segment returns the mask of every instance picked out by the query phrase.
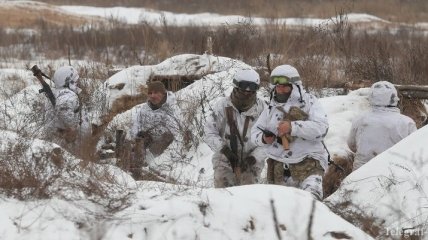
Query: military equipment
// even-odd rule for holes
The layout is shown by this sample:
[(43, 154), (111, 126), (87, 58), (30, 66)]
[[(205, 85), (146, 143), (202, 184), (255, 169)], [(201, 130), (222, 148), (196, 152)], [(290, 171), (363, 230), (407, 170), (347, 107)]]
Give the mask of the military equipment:
[[(230, 134), (229, 138), (230, 144), (230, 149), (234, 155), (238, 156), (238, 136), (240, 141), (241, 140), (239, 134), (239, 133), (233, 118), (233, 108), (231, 107), (226, 107), (226, 115), (229, 127), (230, 127)], [(228, 158), (229, 161), (231, 165), (232, 169), (235, 174), (237, 181), (240, 179), (239, 158)]]
[(258, 129), (261, 130), (266, 137), (275, 137), (276, 135), (272, 132), (268, 130), (264, 129), (260, 128), (262, 127), (257, 126)]
[[(298, 121), (302, 120), (304, 121), (308, 119), (308, 114), (298, 107), (294, 106), (291, 106), (288, 112), (285, 112), (282, 108), (278, 107), (277, 109), (282, 112), (283, 112), (283, 120), (291, 123), (293, 121)], [(283, 147), (285, 150), (289, 150), (289, 144), (293, 139), (293, 137), (288, 134), (283, 135), (285, 136), (281, 136), (282, 143)]]
[(42, 89), (39, 90), (39, 93), (44, 93), (46, 97), (50, 100), (51, 103), (54, 107), (56, 104), (56, 100), (54, 95), (49, 85), (44, 81), (43, 77), (44, 77), (50, 80), (50, 78), (39, 69), (37, 65), (35, 65), (30, 69), (33, 73), (33, 74), (38, 80), (42, 85)]

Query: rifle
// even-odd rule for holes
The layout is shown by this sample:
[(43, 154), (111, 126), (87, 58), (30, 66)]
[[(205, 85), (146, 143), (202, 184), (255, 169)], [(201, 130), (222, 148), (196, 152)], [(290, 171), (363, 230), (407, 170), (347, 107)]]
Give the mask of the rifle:
[(43, 77), (44, 77), (50, 80), (50, 78), (39, 69), (37, 65), (35, 65), (29, 70), (31, 70), (33, 74), (39, 81), (42, 85), (42, 89), (39, 90), (39, 93), (45, 93), (45, 96), (49, 99), (53, 106), (57, 105), (56, 104), (56, 100), (51, 88), (50, 87), (44, 80)]
[[(233, 119), (233, 108), (229, 106), (230, 107), (226, 107), (226, 116), (230, 130), (230, 148), (235, 155), (238, 156), (238, 141), (239, 133), (237, 128)], [(237, 182), (239, 182), (240, 178), (240, 174), (239, 159), (228, 159), (230, 162), (232, 169), (235, 174)]]
[(272, 137), (277, 136), (272, 132), (268, 130), (260, 128), (262, 127), (257, 126), (258, 129), (261, 130), (266, 137)]
[[(277, 184), (275, 181), (275, 164), (277, 164), (276, 161), (270, 158), (268, 158), (266, 162), (267, 162), (267, 180), (269, 184)], [(261, 130), (266, 137), (275, 137), (277, 138), (275, 134), (274, 133), (270, 131), (257, 126), (258, 129)], [(275, 140), (278, 141), (280, 140)]]

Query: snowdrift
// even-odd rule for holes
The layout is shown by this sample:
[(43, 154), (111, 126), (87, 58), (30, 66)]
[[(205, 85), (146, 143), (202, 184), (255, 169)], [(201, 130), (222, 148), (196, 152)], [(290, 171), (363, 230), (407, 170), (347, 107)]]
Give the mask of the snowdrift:
[[(346, 202), (346, 208), (340, 211), (357, 211), (369, 216), (373, 216), (383, 222), (384, 228), (382, 232), (386, 238), (394, 237), (399, 238), (405, 233), (412, 233), (423, 235), (424, 239), (427, 239), (428, 199), (427, 195), (428, 191), (428, 164), (426, 145), (428, 133), (428, 126), (425, 126), (376, 157), (347, 177), (340, 188), (331, 196), (325, 200), (329, 205), (337, 206)], [(395, 236), (391, 236), (394, 232)]]

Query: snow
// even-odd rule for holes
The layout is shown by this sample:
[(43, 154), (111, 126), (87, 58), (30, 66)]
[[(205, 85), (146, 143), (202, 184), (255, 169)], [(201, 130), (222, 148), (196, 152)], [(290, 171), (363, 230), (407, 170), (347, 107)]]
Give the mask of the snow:
[[(292, 188), (264, 185), (247, 186), (224, 189), (212, 189), (213, 171), (211, 161), (212, 152), (206, 144), (199, 140), (199, 145), (190, 149), (186, 154), (187, 161), (176, 165), (167, 175), (182, 184), (175, 185), (147, 182), (134, 182), (129, 175), (116, 168), (103, 168), (110, 165), (94, 164), (93, 168), (117, 177), (114, 186), (107, 182), (105, 186), (109, 191), (114, 205), (120, 208), (111, 214), (108, 209), (108, 201), (100, 201), (97, 196), (90, 196), (70, 185), (59, 195), (55, 194), (58, 184), (83, 181), (84, 186), (89, 179), (97, 178), (87, 171), (77, 174), (67, 174), (52, 186), (51, 200), (18, 200), (2, 195), (0, 206), (3, 210), (17, 208), (13, 211), (5, 211), (7, 218), (2, 217), (0, 231), (13, 238), (23, 238), (32, 234), (54, 239), (60, 233), (75, 238), (88, 239), (95, 234), (105, 239), (146, 236), (151, 239), (166, 235), (168, 239), (186, 239), (196, 237), (215, 239), (229, 236), (232, 240), (238, 237), (258, 239), (267, 236), (275, 237), (269, 200), (274, 200), (279, 222), (283, 223), (287, 230), (281, 233), (286, 237), (298, 239), (307, 232), (308, 212), (312, 205), (312, 198), (305, 192)], [(337, 204), (345, 198), (347, 190), (357, 190), (352, 201), (382, 219), (387, 216), (387, 227), (410, 226), (409, 221), (420, 223), (426, 215), (422, 208), (426, 204), (427, 183), (422, 173), (427, 171), (426, 166), (413, 166), (409, 161), (392, 160), (392, 154), (383, 157), (385, 153), (349, 176), (340, 190), (327, 199), (329, 204)], [(230, 93), (232, 77), (236, 69), (250, 67), (244, 63), (232, 59), (207, 55), (182, 54), (168, 59), (158, 65), (130, 67), (114, 75), (104, 83), (108, 86), (120, 84), (132, 84), (129, 88), (105, 88), (108, 103), (134, 93), (136, 88), (143, 87), (151, 74), (173, 75), (199, 74), (201, 78), (188, 87), (175, 93), (184, 113), (195, 107), (194, 102), (204, 96), (207, 110), (216, 98)], [(369, 109), (367, 88), (351, 91), (348, 95), (324, 97), (320, 100), (329, 117), (330, 129), (325, 143), (332, 155), (345, 156), (350, 153), (345, 143), (353, 117)], [(370, 238), (333, 213), (322, 202), (317, 202), (312, 234), (318, 239), (329, 239), (327, 232), (340, 231), (359, 239)], [(38, 85), (33, 84), (11, 97), (18, 99), (13, 101), (6, 100), (1, 104), (8, 109), (12, 122), (21, 123), (23, 117), (31, 111), (27, 103), (43, 97), (37, 94)], [(426, 127), (398, 144), (396, 158), (424, 159), (423, 140), (427, 133)], [(148, 163), (153, 168), (168, 162), (176, 149), (183, 146), (173, 144), (160, 156)], [(45, 156), (44, 152), (51, 152), (53, 145), (38, 140), (32, 141), (31, 156)], [(110, 124), (127, 127), (132, 109), (117, 115)], [(380, 178), (384, 172), (407, 180), (395, 187), (385, 190), (385, 179), (391, 179), (391, 175)], [(16, 133), (2, 131), (2, 151), (9, 143), (22, 141)], [(19, 219), (18, 212), (25, 221), (37, 223), (28, 228), (23, 224), (12, 224), (10, 219)], [(203, 112), (199, 105), (197, 119), (202, 122), (208, 111)], [(205, 217), (198, 206), (202, 203), (209, 204)], [(393, 218), (394, 213), (389, 206), (407, 215)], [(81, 160), (69, 155), (71, 168)], [(87, 206), (80, 212), (74, 211), (76, 204)], [(31, 124), (23, 124), (28, 133), (34, 128)], [(58, 217), (46, 209), (58, 209)], [(25, 208), (32, 205), (31, 211)], [(369, 181), (363, 179), (382, 179)], [(16, 124), (11, 130), (18, 129)], [(76, 224), (83, 227), (76, 229)], [(248, 210), (242, 212), (241, 207)], [(95, 219), (99, 223), (94, 226)], [(297, 214), (295, 209), (301, 209)], [(233, 217), (233, 222), (227, 221)]]
[[(143, 22), (146, 22), (152, 25), (159, 26), (165, 24), (177, 26), (187, 26), (191, 25), (198, 26), (221, 26), (227, 24), (237, 24), (245, 22), (250, 22), (256, 25), (263, 25), (272, 21), (273, 19), (256, 17), (248, 17), (236, 15), (222, 15), (210, 13), (188, 14), (180, 14), (164, 11), (160, 11), (142, 8), (113, 7), (109, 8), (78, 6), (60, 6), (60, 8), (71, 13), (84, 15), (95, 16), (115, 19), (130, 24), (135, 24)], [(284, 18), (274, 19), (275, 23), (296, 26), (313, 26), (326, 25), (337, 17), (333, 17), (328, 19), (310, 18)], [(347, 15), (349, 22), (370, 22), (375, 21), (388, 22), (384, 20), (368, 14), (351, 13)]]
[[(69, 239), (88, 239), (98, 237), (105, 239), (123, 239), (130, 236), (154, 239), (163, 236), (167, 239), (192, 239), (197, 236), (203, 239), (236, 238), (249, 239), (276, 238), (270, 202), (273, 199), (281, 231), (283, 238), (299, 239), (307, 234), (307, 229), (313, 198), (306, 192), (292, 188), (264, 185), (243, 186), (225, 189), (213, 189), (211, 157), (213, 153), (206, 144), (199, 140), (199, 145), (192, 147), (186, 155), (187, 161), (174, 165), (173, 171), (166, 173), (181, 184), (176, 185), (148, 182), (135, 182), (125, 173), (116, 167), (106, 164), (92, 164), (88, 170), (76, 168), (82, 161), (69, 154), (64, 152), (68, 170), (59, 178), (53, 182), (48, 190), (49, 199), (36, 199), (20, 200), (0, 194), (0, 208), (3, 214), (0, 220), (0, 234), (6, 238), (21, 239), (31, 236), (47, 239), (55, 239), (59, 236)], [(249, 68), (246, 64), (229, 58), (200, 55), (183, 54), (168, 59), (158, 65), (130, 67), (114, 75), (106, 81), (107, 86), (122, 84), (133, 84), (131, 88), (114, 89), (106, 88), (109, 103), (135, 92), (131, 90), (145, 85), (149, 74), (176, 75), (194, 74), (202, 77), (194, 83), (176, 93), (181, 108), (185, 112), (195, 108), (194, 102), (204, 96), (207, 110), (217, 97), (230, 93), (232, 76), (238, 68)], [(370, 237), (332, 212), (322, 202), (316, 202), (311, 235), (316, 239), (332, 239), (330, 232), (342, 232), (356, 239), (371, 239)], [(59, 146), (29, 138), (24, 138), (10, 131), (2, 131), (2, 151), (13, 142), (28, 142), (30, 147), (25, 155), (29, 161), (35, 156), (43, 159)], [(2, 103), (17, 124), (31, 112), (28, 103), (44, 96), (36, 94), (39, 87), (35, 83), (13, 96), (17, 109), (25, 108), (14, 114), (13, 107), (8, 105), (9, 99)], [(336, 115), (348, 120), (361, 109), (357, 108), (344, 114), (341, 110), (356, 101), (365, 102), (367, 97), (357, 91), (347, 99), (340, 95), (322, 100), (333, 120)], [(113, 182), (101, 182), (99, 188), (107, 193), (108, 198), (102, 198), (103, 194), (88, 195), (84, 190), (86, 185), (105, 175), (116, 177)], [(179, 145), (172, 145), (159, 157), (148, 163), (153, 168), (169, 162), (178, 147), (183, 147)], [(131, 109), (117, 116), (112, 120), (112, 124), (123, 125), (129, 124)], [(58, 171), (52, 163), (44, 162), (50, 171), (39, 179), (47, 179)], [(335, 132), (342, 133), (335, 138), (343, 138), (346, 133), (347, 124), (337, 124)], [(202, 112), (201, 106), (197, 106), (198, 120), (202, 122), (208, 111)], [(23, 126), (29, 133), (34, 127), (27, 124)], [(340, 106), (333, 104), (340, 102), (346, 105)], [(329, 137), (334, 142), (335, 137)]]
[(425, 126), (412, 134), (381, 154), (377, 156), (347, 177), (338, 191), (328, 198), (327, 201), (336, 204), (349, 200), (355, 207), (355, 209), (364, 209), (365, 213), (386, 220), (384, 224), (388, 229), (417, 228), (426, 231), (427, 227), (428, 212), (427, 208), (428, 204), (428, 178), (426, 174), (428, 171), (428, 152), (426, 149), (426, 142), (428, 131), (428, 127)]
[[(157, 239), (161, 238), (173, 239), (276, 239), (273, 217), (273, 212), (270, 201), (273, 201), (274, 208), (278, 219), (278, 225), (283, 225), (285, 229), (281, 230), (282, 239), (304, 239), (307, 234), (307, 223), (311, 210), (312, 201), (307, 193), (296, 189), (269, 185), (253, 185), (221, 189), (197, 189), (180, 193), (171, 200), (167, 200), (168, 196), (161, 195), (151, 196), (139, 195), (138, 203), (116, 215), (119, 220), (112, 223), (112, 227), (104, 234), (105, 239), (122, 239), (130, 234), (137, 238)], [(332, 215), (329, 209), (320, 202), (316, 202), (314, 211), (312, 235), (315, 239), (331, 239), (328, 232), (335, 231), (345, 232), (356, 239), (371, 239), (359, 231), (355, 231), (351, 225), (342, 219)], [(122, 219), (127, 219), (127, 223), (118, 225)], [(290, 204), (281, 204), (286, 202)]]
[[(402, 228), (412, 228), (421, 231), (423, 239), (428, 239), (428, 202), (427, 153), (425, 149), (428, 127), (422, 128), (377, 157), (347, 177), (338, 191), (322, 202), (313, 200), (309, 193), (293, 188), (263, 184), (259, 184), (221, 189), (212, 188), (213, 171), (211, 160), (213, 152), (202, 140), (201, 130), (196, 128), (204, 125), (204, 120), (216, 98), (230, 93), (232, 76), (238, 68), (248, 68), (247, 64), (233, 59), (208, 55), (183, 54), (169, 58), (160, 64), (149, 66), (135, 66), (122, 70), (108, 79), (97, 90), (105, 94), (105, 102), (109, 107), (122, 98), (139, 96), (152, 75), (173, 76), (196, 75), (195, 83), (176, 93), (180, 107), (185, 114), (196, 112), (195, 118), (186, 124), (191, 127), (197, 143), (186, 152), (182, 161), (168, 171), (158, 169), (176, 180), (177, 184), (133, 180), (129, 174), (110, 164), (88, 163), (72, 155), (58, 145), (40, 139), (40, 113), (34, 113), (34, 107), (44, 99), (38, 92), (39, 85), (22, 65), (17, 69), (8, 64), (8, 69), (0, 69), (0, 152), (10, 154), (0, 156), (1, 168), (7, 168), (18, 162), (27, 170), (36, 169), (35, 180), (46, 184), (45, 196), (41, 197), (31, 193), (31, 188), (0, 191), (0, 239), (277, 239), (276, 226), (283, 239), (307, 239), (309, 221), (312, 220), (311, 235), (313, 239), (337, 239), (334, 235), (340, 233), (353, 239), (373, 239), (368, 235), (330, 210), (346, 200), (353, 204), (343, 211), (356, 211), (363, 209), (364, 213), (384, 221), (383, 225), (384, 239), (399, 238)], [(209, 13), (199, 14), (177, 14), (140, 8), (100, 8), (76, 6), (60, 6), (62, 10), (77, 14), (111, 17), (133, 24), (144, 21), (159, 25), (163, 17), (169, 24), (180, 26), (192, 24), (211, 26), (237, 23), (251, 20), (241, 16), (224, 16)], [(330, 128), (325, 140), (331, 155), (344, 156), (349, 154), (346, 139), (353, 118), (369, 109), (367, 87), (351, 92), (345, 96), (324, 96), (320, 101), (328, 115)], [(163, 154), (149, 162), (150, 167), (155, 168), (160, 165), (170, 163), (176, 149), (184, 146), (174, 142)], [(107, 129), (126, 129), (129, 124), (133, 106), (116, 116), (110, 123)], [(332, 21), (332, 19), (302, 19), (275, 19), (288, 25), (317, 25)], [(384, 21), (368, 14), (347, 14), (348, 21), (355, 22)], [(9, 77), (17, 73), (23, 84), (18, 92), (11, 91)], [(51, 155), (61, 151), (61, 167), (51, 160)], [(261, 18), (252, 18), (253, 23), (261, 25), (270, 20)], [(62, 65), (65, 60), (59, 60), (54, 66)], [(18, 1), (7, 1), (8, 4), (18, 4)], [(16, 178), (24, 176), (15, 171)], [(94, 96), (93, 102), (99, 101), (98, 96)], [(277, 224), (273, 221), (276, 214)], [(32, 1), (20, 1), (24, 4)], [(95, 113), (100, 118), (102, 113)]]
[(329, 131), (325, 139), (325, 142), (331, 154), (339, 156), (347, 156), (350, 152), (346, 142), (348, 133), (349, 133), (353, 119), (358, 115), (368, 110), (369, 108), (368, 96), (369, 92), (369, 88), (364, 88), (350, 92), (347, 96), (337, 96), (321, 98), (320, 101), (327, 114), (329, 117)]

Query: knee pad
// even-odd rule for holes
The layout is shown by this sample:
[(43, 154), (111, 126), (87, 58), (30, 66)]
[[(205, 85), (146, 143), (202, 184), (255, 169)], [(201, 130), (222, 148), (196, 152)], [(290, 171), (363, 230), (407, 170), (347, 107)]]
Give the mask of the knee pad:
[(310, 192), (316, 199), (321, 200), (322, 200), (323, 196), (322, 181), (322, 176), (318, 175), (311, 175), (305, 179), (300, 185), (300, 189)]

